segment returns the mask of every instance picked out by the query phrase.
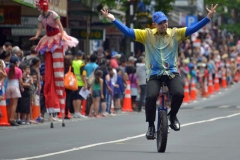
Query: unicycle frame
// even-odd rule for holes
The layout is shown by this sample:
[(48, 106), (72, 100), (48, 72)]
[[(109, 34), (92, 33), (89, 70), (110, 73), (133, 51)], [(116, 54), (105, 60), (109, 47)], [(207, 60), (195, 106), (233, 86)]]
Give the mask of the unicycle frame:
[(157, 125), (157, 130), (155, 134), (157, 145), (157, 151), (160, 152), (165, 152), (167, 144), (168, 132), (168, 120), (167, 116), (168, 110), (165, 106), (165, 100), (164, 100), (166, 93), (164, 91), (164, 87), (165, 81), (162, 81), (162, 85), (161, 92), (162, 90), (161, 97), (161, 104), (162, 105), (158, 106)]
[(165, 101), (164, 97), (166, 94), (167, 93), (163, 92), (163, 88), (164, 86), (163, 84), (161, 91), (162, 89), (161, 98), (161, 102), (160, 106), (156, 107), (158, 108), (158, 113), (157, 111), (158, 115), (157, 118), (158, 116), (157, 127), (157, 133), (159, 130), (161, 122), (160, 111), (166, 111), (164, 112), (168, 113), (168, 110), (165, 106)]

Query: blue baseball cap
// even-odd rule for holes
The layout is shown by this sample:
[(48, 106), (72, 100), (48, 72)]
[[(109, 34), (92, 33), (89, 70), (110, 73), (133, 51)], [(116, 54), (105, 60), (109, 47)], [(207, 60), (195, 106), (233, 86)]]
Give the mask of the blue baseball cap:
[(17, 64), (17, 62), (21, 62), (20, 61), (18, 57), (13, 55), (12, 57), (11, 55), (10, 62), (10, 63)]
[(156, 12), (152, 15), (152, 18), (153, 22), (158, 24), (159, 23), (165, 20), (168, 21), (168, 19), (164, 13), (160, 11)]
[(116, 57), (118, 53), (115, 51), (114, 50), (111, 54), (111, 57)]
[(80, 50), (79, 49), (76, 53), (76, 56), (83, 56), (84, 54), (85, 53)]

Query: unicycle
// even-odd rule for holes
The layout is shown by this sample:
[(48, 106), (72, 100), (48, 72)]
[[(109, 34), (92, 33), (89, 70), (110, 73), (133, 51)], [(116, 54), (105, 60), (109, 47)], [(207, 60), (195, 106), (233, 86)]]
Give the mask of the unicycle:
[(167, 116), (168, 110), (165, 106), (165, 102), (164, 98), (167, 92), (164, 92), (164, 88), (166, 79), (164, 78), (162, 78), (161, 97), (161, 103), (159, 107), (158, 105), (157, 112), (157, 130), (155, 134), (155, 136), (157, 144), (157, 151), (160, 152), (165, 152), (167, 144), (168, 132), (168, 118)]

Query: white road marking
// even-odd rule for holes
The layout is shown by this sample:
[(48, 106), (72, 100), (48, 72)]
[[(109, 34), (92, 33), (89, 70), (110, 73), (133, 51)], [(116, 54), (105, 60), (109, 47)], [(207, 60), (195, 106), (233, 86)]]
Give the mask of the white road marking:
[[(68, 149), (70, 150), (65, 150), (57, 152), (45, 154), (37, 156), (31, 157), (29, 157), (17, 159), (14, 160), (27, 160), (41, 158), (57, 155), (70, 152), (75, 151), (81, 150), (98, 146), (103, 145), (117, 143), (126, 141), (142, 137), (146, 136), (144, 135), (146, 134), (143, 134), (135, 136), (124, 138), (125, 139), (120, 139), (118, 140), (105, 142), (92, 144), (76, 148)], [(230, 118), (232, 117), (239, 116), (240, 114), (240, 112), (238, 113), (226, 116), (218, 117), (206, 120), (199, 121), (188, 123), (181, 125), (181, 127), (191, 126), (192, 125), (204, 123), (210, 122), (222, 119)]]
[(231, 106), (227, 105), (223, 105), (223, 106), (216, 107), (219, 108), (224, 109), (225, 108), (229, 108)]
[(206, 108), (204, 107), (194, 107), (193, 109), (197, 110)]

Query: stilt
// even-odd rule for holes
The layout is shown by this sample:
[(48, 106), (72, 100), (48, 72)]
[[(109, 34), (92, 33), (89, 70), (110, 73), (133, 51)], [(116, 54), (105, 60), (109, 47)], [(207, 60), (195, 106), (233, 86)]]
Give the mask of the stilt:
[[(62, 127), (65, 127), (64, 118), (64, 116), (62, 116)], [(63, 108), (62, 111), (62, 115), (66, 115), (65, 114), (64, 112), (65, 112)]]
[(50, 115), (51, 123), (50, 128), (54, 128), (53, 121), (53, 113), (50, 113)]

